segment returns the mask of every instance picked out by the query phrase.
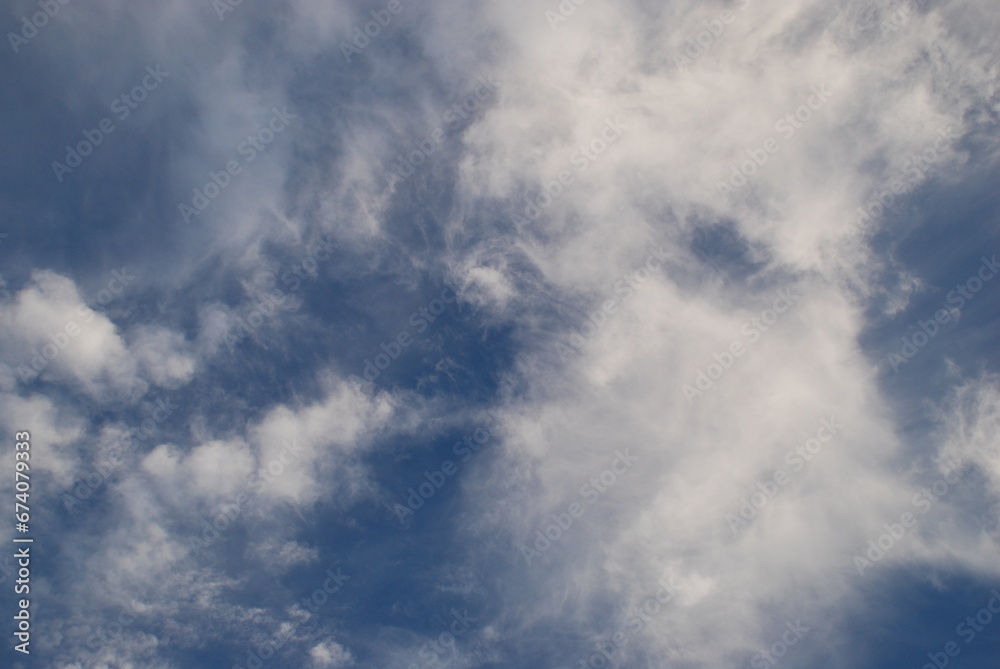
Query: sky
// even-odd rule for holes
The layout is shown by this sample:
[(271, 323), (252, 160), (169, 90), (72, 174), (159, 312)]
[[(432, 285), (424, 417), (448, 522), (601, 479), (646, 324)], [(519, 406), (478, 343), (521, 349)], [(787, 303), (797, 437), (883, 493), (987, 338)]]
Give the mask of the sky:
[(994, 669), (1000, 649), (1000, 228), (1000, 56), (1000, 7), (990, 0), (476, 1), (8, 0), (0, 13), (0, 136), (0, 494), (16, 516), (0, 525), (0, 606), (6, 619), (2, 666), (17, 669), (438, 669), (763, 669)]

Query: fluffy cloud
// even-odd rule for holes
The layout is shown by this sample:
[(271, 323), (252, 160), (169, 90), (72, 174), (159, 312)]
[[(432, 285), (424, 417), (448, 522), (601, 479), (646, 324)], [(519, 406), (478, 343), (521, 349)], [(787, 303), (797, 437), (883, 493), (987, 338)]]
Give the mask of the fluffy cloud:
[(130, 394), (137, 387), (136, 366), (114, 323), (84, 303), (73, 281), (52, 271), (40, 270), (33, 273), (31, 281), (0, 312), (0, 325), (6, 336), (20, 345), (5, 349), (7, 364), (13, 367), (22, 381), (54, 375), (58, 380), (76, 380), (89, 394), (97, 396), (105, 392)]
[(318, 669), (337, 669), (341, 667), (349, 666), (353, 658), (350, 652), (332, 640), (327, 640), (315, 646), (310, 650), (309, 655), (312, 661), (312, 665)]
[[(37, 270), (32, 275), (30, 282), (8, 301), (0, 306), (0, 329), (9, 342), (3, 351), (3, 363), (20, 382), (27, 384), (37, 379), (76, 383), (92, 398), (134, 400), (145, 394), (151, 384), (166, 388), (176, 388), (191, 380), (196, 367), (196, 360), (188, 351), (183, 335), (162, 326), (139, 326), (126, 337), (109, 317), (84, 301), (75, 283), (69, 278), (48, 270)], [(134, 276), (115, 270), (107, 285), (92, 302), (98, 306), (119, 297)]]
[(265, 494), (277, 498), (287, 498), (300, 504), (310, 504), (320, 497), (321, 490), (333, 483), (334, 495), (350, 500), (367, 489), (366, 477), (353, 456), (366, 440), (383, 428), (393, 413), (393, 401), (388, 397), (367, 395), (355, 385), (330, 377), (327, 381), (327, 395), (322, 401), (297, 408), (282, 406), (269, 411), (254, 428), (253, 433), (258, 449), (258, 467), (261, 477), (272, 470), (283, 470), (265, 490)]

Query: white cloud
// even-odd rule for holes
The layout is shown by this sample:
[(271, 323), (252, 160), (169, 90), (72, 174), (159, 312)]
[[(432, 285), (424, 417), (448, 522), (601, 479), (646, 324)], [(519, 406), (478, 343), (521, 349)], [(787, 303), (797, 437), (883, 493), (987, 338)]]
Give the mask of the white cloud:
[(247, 479), (254, 469), (254, 459), (248, 446), (240, 440), (212, 441), (200, 444), (184, 455), (174, 446), (164, 444), (156, 447), (143, 459), (142, 466), (145, 471), (164, 482), (169, 489), (174, 490), (180, 499), (187, 499), (190, 494), (211, 499), (229, 498), (245, 489)]
[(995, 494), (1000, 498), (1000, 384), (995, 377), (985, 376), (980, 378), (966, 380), (955, 387), (949, 399), (949, 410), (943, 416), (947, 440), (942, 451), (942, 457), (953, 457), (962, 462), (975, 463), (986, 476)]
[(130, 334), (128, 343), (113, 321), (84, 302), (76, 285), (72, 280), (49, 270), (36, 270), (29, 282), (11, 300), (0, 304), (0, 330), (8, 343), (0, 354), (13, 375), (24, 384), (39, 378), (76, 384), (92, 398), (106, 401), (110, 399), (136, 400), (148, 390), (150, 383), (173, 390), (191, 380), (197, 363), (190, 353), (182, 335), (161, 326), (138, 326)]
[[(18, 432), (28, 431), (30, 435), (30, 469), (41, 472), (61, 487), (71, 482), (79, 460), (72, 448), (85, 432), (84, 419), (69, 407), (62, 407), (45, 396), (37, 395), (22, 397), (9, 393), (0, 393), (0, 422), (4, 427), (7, 434), (13, 435)], [(9, 443), (4, 456), (13, 462), (13, 443)], [(13, 479), (3, 485), (13, 487)]]
[(154, 384), (167, 388), (176, 388), (190, 381), (196, 369), (196, 359), (187, 351), (188, 347), (182, 334), (163, 327), (153, 326), (139, 326), (131, 335), (130, 350)]
[(319, 559), (319, 551), (315, 548), (306, 546), (296, 541), (284, 541), (275, 537), (267, 537), (256, 544), (253, 548), (253, 555), (268, 569), (283, 573), (293, 568), (314, 563)]
[(72, 280), (48, 270), (34, 271), (30, 283), (17, 293), (13, 301), (0, 307), (0, 331), (18, 345), (3, 349), (8, 362), (22, 381), (30, 380), (39, 375), (78, 382), (89, 395), (99, 396), (107, 392), (129, 396), (141, 389), (143, 385), (136, 375), (136, 366), (114, 323), (85, 304)]
[[(900, 438), (875, 370), (857, 343), (868, 327), (865, 296), (888, 291), (901, 309), (908, 290), (882, 287), (896, 267), (844, 233), (860, 207), (950, 126), (955, 129), (935, 168), (966, 177), (954, 137), (969, 131), (968, 113), (982, 103), (975, 89), (952, 86), (956, 77), (975, 81), (984, 46), (952, 34), (955, 18), (932, 6), (883, 39), (850, 38), (849, 16), (819, 2), (753, 2), (688, 70), (679, 70), (667, 59), (715, 13), (675, 3), (663, 20), (693, 31), (671, 30), (666, 53), (656, 62), (648, 49), (665, 31), (637, 5), (585, 4), (553, 32), (535, 4), (490, 5), (490, 20), (512, 47), (495, 71), (505, 84), (503, 102), (468, 130), (458, 198), (463, 212), (483, 207), (523, 215), (523, 188), (538, 199), (545, 185), (567, 169), (576, 179), (536, 222), (488, 242), (463, 234), (466, 217), (454, 224), (454, 266), (485, 254), (527, 258), (543, 281), (491, 305), (520, 324), (524, 346), (508, 387), (520, 389), (508, 412), (506, 452), (494, 469), (467, 483), (468, 530), (476, 536), (511, 536), (509, 578), (529, 578), (531, 602), (513, 592), (505, 604), (529, 611), (506, 632), (512, 638), (561, 608), (567, 570), (583, 605), (594, 605), (610, 592), (633, 602), (666, 573), (700, 584), (698, 597), (663, 614), (647, 627), (643, 644), (662, 659), (674, 654), (700, 666), (724, 666), (769, 640), (767, 624), (783, 607), (823, 619), (865, 585), (849, 573), (852, 555), (908, 505), (917, 483), (898, 469), (898, 458), (914, 457), (915, 446)], [(619, 311), (591, 336), (582, 352), (563, 364), (554, 351), (584, 319), (543, 318), (561, 296), (586, 296), (585, 312), (614, 297), (613, 281), (635, 268), (648, 241), (670, 248), (668, 268), (619, 303)], [(539, 564), (527, 569), (517, 548), (579, 496), (577, 490), (627, 445), (642, 456), (642, 465), (609, 491)], [(737, 535), (725, 519), (771, 473), (831, 415), (844, 424), (843, 432)], [(728, 221), (763, 266), (744, 282), (728, 274), (743, 259), (728, 251), (707, 261), (692, 250), (690, 241), (697, 228)], [(681, 389), (736, 340), (748, 349), (709, 390), (689, 404)], [(782, 287), (797, 290), (800, 303), (752, 343), (742, 329)], [(771, 139), (779, 146), (728, 198), (716, 188)], [(581, 170), (573, 160), (619, 114), (629, 127)], [(949, 566), (976, 569), (995, 554), (983, 543)], [(911, 545), (897, 549), (891, 560), (946, 563)], [(524, 286), (523, 267), (510, 263), (490, 284)], [(948, 545), (931, 516), (919, 537)], [(798, 125), (777, 124), (813, 99)], [(816, 90), (823, 85), (831, 92), (820, 105)]]
[(349, 651), (334, 641), (330, 640), (326, 640), (312, 648), (309, 653), (312, 665), (318, 669), (335, 669), (348, 666), (352, 663), (353, 657)]
[(394, 401), (385, 395), (370, 396), (354, 385), (329, 376), (325, 382), (326, 395), (321, 401), (299, 407), (279, 406), (268, 412), (253, 429), (253, 438), (257, 448), (258, 474), (263, 477), (269, 472), (281, 472), (269, 479), (263, 494), (278, 499), (285, 498), (300, 504), (310, 504), (326, 494), (348, 500), (370, 490), (368, 478), (355, 456), (370, 438), (385, 427), (394, 411)]

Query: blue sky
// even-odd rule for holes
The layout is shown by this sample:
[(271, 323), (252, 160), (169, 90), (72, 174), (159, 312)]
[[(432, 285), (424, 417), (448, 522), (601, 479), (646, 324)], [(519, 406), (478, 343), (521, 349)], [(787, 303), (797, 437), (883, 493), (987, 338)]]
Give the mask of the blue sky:
[[(951, 2), (737, 0), (733, 2), (286, 2), (43, 3), (15, 0), (3, 8), (0, 197), (0, 359), (1, 495), (14, 498), (15, 432), (31, 431), (31, 655), (19, 652), (9, 623), (2, 666), (47, 669), (271, 667), (404, 669), (735, 668), (987, 669), (1000, 653), (999, 267), (997, 6), (986, 0)], [(0, 604), (11, 617), (18, 608), (12, 547), (0, 560)], [(1, 538), (15, 547), (13, 518)]]

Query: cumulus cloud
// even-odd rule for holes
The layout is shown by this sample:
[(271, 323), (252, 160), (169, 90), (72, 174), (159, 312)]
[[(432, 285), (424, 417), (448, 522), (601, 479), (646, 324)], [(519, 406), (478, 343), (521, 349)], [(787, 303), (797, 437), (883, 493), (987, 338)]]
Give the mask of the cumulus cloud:
[(132, 358), (114, 323), (84, 303), (73, 281), (68, 278), (47, 270), (33, 272), (31, 281), (3, 309), (0, 318), (5, 334), (20, 345), (5, 349), (8, 353), (7, 364), (13, 367), (22, 381), (30, 381), (40, 375), (54, 375), (61, 380), (76, 380), (89, 394), (98, 395), (105, 391), (128, 394), (135, 389), (137, 383), (135, 362)]
[[(385, 395), (367, 396), (359, 386), (328, 376), (326, 397), (318, 402), (299, 407), (279, 406), (268, 412), (253, 429), (258, 455), (258, 472), (262, 477), (271, 472), (273, 483), (265, 488), (265, 495), (276, 498), (286, 498), (299, 504), (312, 504), (327, 490), (344, 499), (351, 499), (365, 492), (367, 484), (363, 469), (353, 455), (375, 434), (382, 429), (393, 414), (393, 400)], [(280, 477), (272, 473), (281, 469)]]
[(155, 477), (167, 480), (170, 486), (189, 488), (196, 494), (205, 495), (231, 496), (245, 486), (246, 479), (253, 470), (253, 458), (247, 445), (239, 441), (228, 442), (212, 441), (196, 447), (183, 457), (173, 448), (167, 445), (159, 445), (147, 455), (143, 462), (143, 468)]
[[(4, 350), (4, 364), (21, 383), (28, 384), (36, 379), (74, 382), (93, 398), (116, 398), (134, 400), (143, 395), (151, 385), (174, 389), (191, 380), (197, 364), (181, 334), (162, 326), (139, 326), (125, 336), (109, 317), (84, 301), (73, 280), (49, 270), (38, 270), (33, 273), (30, 282), (0, 307), (0, 327), (10, 343)], [(129, 280), (128, 274), (115, 271), (107, 287), (100, 292), (109, 294), (106, 303), (123, 292)]]

